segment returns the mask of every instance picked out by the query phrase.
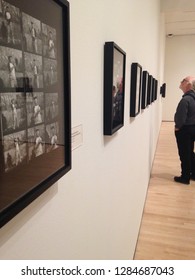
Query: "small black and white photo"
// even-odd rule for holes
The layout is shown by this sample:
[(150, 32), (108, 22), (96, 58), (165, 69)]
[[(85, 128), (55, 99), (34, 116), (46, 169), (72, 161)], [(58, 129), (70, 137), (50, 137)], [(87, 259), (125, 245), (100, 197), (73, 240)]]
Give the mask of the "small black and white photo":
[(46, 146), (46, 151), (49, 152), (56, 149), (57, 147), (58, 149), (59, 133), (59, 126), (58, 122), (54, 122), (56, 123), (53, 123), (46, 125), (46, 136), (45, 138), (46, 142), (45, 140)]
[(59, 110), (58, 99), (58, 93), (56, 92), (54, 93), (46, 93), (45, 96), (45, 105), (46, 119), (46, 123), (55, 121), (58, 117)]
[(15, 133), (4, 136), (3, 140), (4, 148), (4, 156), (5, 168), (5, 172), (6, 172), (14, 168), (15, 168), (23, 163), (25, 163), (27, 158), (27, 150), (26, 135), (26, 131), (21, 131), (16, 133)]
[(35, 158), (44, 154), (45, 152), (45, 126), (43, 125), (39, 125), (28, 129), (28, 158), (29, 160), (33, 160), (33, 158)]
[(0, 88), (1, 92), (3, 88), (15, 88), (22, 87), (23, 85), (23, 68), (22, 51), (11, 48), (0, 46)]
[(45, 57), (44, 62), (44, 83), (45, 87), (48, 87), (56, 85), (57, 81), (57, 61), (52, 59), (46, 59)]
[(47, 57), (55, 59), (57, 58), (56, 45), (56, 30), (53, 28), (43, 23), (42, 24), (42, 29), (43, 47), (43, 55)]
[(0, 97), (0, 101), (1, 119), (3, 129), (3, 134), (9, 134), (19, 130), (25, 129), (26, 123), (26, 111), (25, 94), (21, 92), (17, 92), (13, 93), (1, 93)]
[(24, 52), (25, 70), (25, 78), (28, 78), (29, 80), (29, 84), (32, 88), (36, 89), (39, 88), (43, 88), (43, 70), (42, 57), (34, 54)]
[(0, 13), (2, 13), (2, 1), (0, 0)]
[(43, 92), (27, 92), (26, 94), (26, 98), (27, 116), (27, 123), (29, 127), (32, 126), (39, 124), (44, 122), (44, 96)]
[(37, 54), (42, 54), (42, 39), (41, 26), (41, 22), (37, 19), (31, 16), (24, 13), (22, 13), (22, 18), (23, 34), (24, 50), (28, 52), (31, 52)]
[(20, 9), (12, 5), (5, 1), (2, 1), (1, 11), (0, 20), (0, 43), (11, 46), (15, 48), (22, 49), (22, 34), (20, 22)]

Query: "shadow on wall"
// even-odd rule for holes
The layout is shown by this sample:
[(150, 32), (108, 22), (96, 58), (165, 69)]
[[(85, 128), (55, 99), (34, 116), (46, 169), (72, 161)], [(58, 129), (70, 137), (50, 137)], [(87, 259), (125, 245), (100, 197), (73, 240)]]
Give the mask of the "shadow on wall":
[(103, 139), (105, 148), (108, 144), (109, 146), (109, 143), (113, 141), (113, 139), (114, 139), (119, 135), (117, 134), (121, 132), (115, 132), (114, 134), (109, 136), (104, 136)]

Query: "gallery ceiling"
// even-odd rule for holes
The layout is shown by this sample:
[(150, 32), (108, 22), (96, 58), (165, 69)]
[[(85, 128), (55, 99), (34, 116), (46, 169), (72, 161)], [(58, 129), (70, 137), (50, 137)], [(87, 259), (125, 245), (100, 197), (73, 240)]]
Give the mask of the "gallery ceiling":
[(161, 7), (162, 13), (163, 11), (165, 15), (166, 33), (167, 35), (172, 34), (173, 36), (186, 35), (195, 35), (195, 0), (161, 0)]

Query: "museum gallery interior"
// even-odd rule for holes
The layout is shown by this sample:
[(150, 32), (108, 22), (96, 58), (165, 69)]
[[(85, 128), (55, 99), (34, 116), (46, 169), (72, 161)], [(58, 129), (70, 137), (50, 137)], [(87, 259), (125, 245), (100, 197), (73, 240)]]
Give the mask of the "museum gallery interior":
[[(195, 30), (194, 18), (195, 14), (195, 4), (193, 0), (99, 0), (34, 0), (33, 2), (24, 0), (0, 0), (0, 180), (0, 259), (15, 260), (55, 259), (76, 260), (188, 259), (195, 259), (194, 217), (195, 207), (193, 199), (195, 195), (195, 182), (187, 186), (178, 185), (172, 178), (180, 173), (180, 166), (174, 134), (174, 116), (177, 105), (183, 94), (179, 88), (181, 79), (190, 75), (195, 76), (194, 60)], [(185, 242), (187, 236), (189, 243)]]

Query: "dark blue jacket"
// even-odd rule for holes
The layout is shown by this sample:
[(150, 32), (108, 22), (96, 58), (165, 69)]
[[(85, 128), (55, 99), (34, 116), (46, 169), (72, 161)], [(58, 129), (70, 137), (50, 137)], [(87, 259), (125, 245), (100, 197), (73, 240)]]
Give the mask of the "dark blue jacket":
[(184, 94), (177, 107), (176, 112), (174, 118), (175, 123), (175, 127), (179, 129), (187, 125), (195, 125), (195, 92), (191, 90)]

